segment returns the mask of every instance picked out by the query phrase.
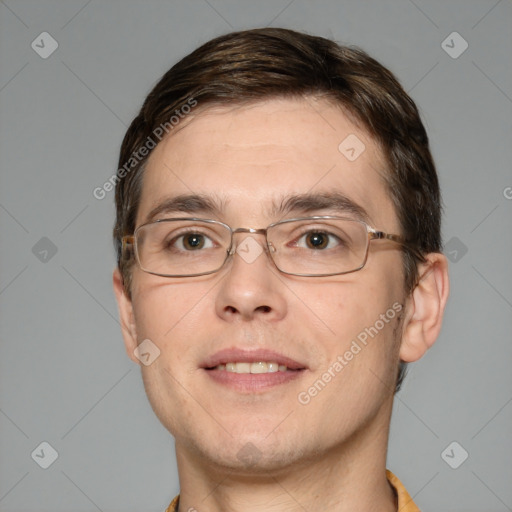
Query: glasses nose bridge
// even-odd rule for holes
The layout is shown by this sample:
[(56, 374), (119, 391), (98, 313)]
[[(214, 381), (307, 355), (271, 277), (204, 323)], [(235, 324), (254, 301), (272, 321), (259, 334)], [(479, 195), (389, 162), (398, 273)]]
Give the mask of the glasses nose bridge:
[(267, 249), (268, 244), (269, 244), (267, 236), (267, 232), (268, 228), (238, 228), (231, 230), (231, 245), (229, 255), (233, 255), (236, 251), (235, 243), (234, 245), (233, 241), (234, 235), (238, 233), (244, 233), (264, 235), (265, 237), (265, 245), (264, 249)]
[(233, 230), (232, 229), (232, 234), (239, 233), (247, 233), (258, 234), (262, 234), (266, 235), (267, 233), (267, 228), (257, 228), (259, 229), (253, 228), (238, 228)]

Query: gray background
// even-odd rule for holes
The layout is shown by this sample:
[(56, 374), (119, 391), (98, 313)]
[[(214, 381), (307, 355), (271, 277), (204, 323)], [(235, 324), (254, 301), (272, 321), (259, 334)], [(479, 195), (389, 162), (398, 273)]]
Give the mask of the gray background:
[[(0, 363), (0, 511), (163, 511), (178, 489), (173, 440), (153, 414), (145, 396), (138, 367), (124, 353), (111, 281), (115, 255), (112, 248), (113, 192), (100, 202), (91, 193), (116, 171), (118, 151), (124, 132), (153, 84), (177, 60), (206, 40), (231, 30), (271, 25), (299, 29), (362, 47), (396, 73), (421, 109), (438, 167), (446, 206), (443, 233), (451, 263), (452, 292), (442, 333), (434, 349), (411, 368), (403, 389), (397, 397), (392, 423), (388, 467), (398, 475), (424, 511), (512, 511), (512, 379), (511, 364), (512, 292), (512, 174), (511, 170), (512, 52), (512, 5), (510, 0), (450, 1), (392, 0), (368, 2), (360, 1), (267, 0), (263, 1), (207, 0), (171, 1), (5, 1), (0, 2), (0, 155), (2, 183), (0, 191), (1, 230), (0, 271), (1, 350)], [(58, 49), (44, 60), (30, 45), (45, 30), (58, 42)], [(58, 458), (46, 471), (34, 462), (50, 456), (30, 457), (43, 440), (58, 452)], [(465, 449), (470, 457), (455, 470), (440, 455), (453, 440), (460, 444), (449, 452), (451, 465), (459, 464)], [(464, 41), (446, 37), (456, 30), (470, 46), (459, 56)]]

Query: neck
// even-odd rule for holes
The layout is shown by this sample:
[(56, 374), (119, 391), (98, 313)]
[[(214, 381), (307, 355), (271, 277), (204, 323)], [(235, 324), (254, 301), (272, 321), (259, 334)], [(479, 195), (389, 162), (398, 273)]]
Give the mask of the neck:
[(387, 480), (385, 470), (391, 403), (386, 408), (384, 421), (377, 421), (380, 414), (367, 426), (343, 442), (322, 453), (316, 453), (296, 461), (292, 465), (269, 471), (220, 467), (177, 441), (176, 450), (181, 487), (179, 512), (195, 511), (200, 512), (302, 512), (306, 510), (328, 510), (334, 512), (346, 512), (357, 510), (388, 512), (396, 512), (397, 506), (395, 494)]

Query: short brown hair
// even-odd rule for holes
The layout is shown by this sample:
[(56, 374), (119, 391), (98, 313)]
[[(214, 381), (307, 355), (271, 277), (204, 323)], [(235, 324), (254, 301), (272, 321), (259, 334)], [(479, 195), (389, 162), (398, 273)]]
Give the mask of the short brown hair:
[[(211, 105), (256, 102), (275, 97), (300, 97), (306, 95), (320, 95), (340, 106), (373, 137), (380, 146), (388, 165), (385, 177), (401, 228), (402, 234), (418, 253), (404, 249), (404, 289), (409, 294), (417, 283), (419, 262), (424, 254), (441, 251), (441, 200), (438, 180), (426, 133), (416, 106), (391, 72), (360, 49), (341, 45), (324, 38), (279, 28), (265, 28), (230, 33), (209, 41), (182, 59), (165, 74), (148, 95), (139, 113), (128, 128), (121, 147), (116, 184), (116, 220), (113, 233), (118, 265), (122, 274), (125, 291), (131, 298), (131, 266), (134, 260), (123, 255), (121, 238), (133, 234), (141, 195), (144, 166), (150, 151), (142, 158), (133, 158), (161, 126), (169, 126), (171, 117), (192, 99), (203, 108)], [(405, 364), (401, 363), (397, 384), (398, 391), (405, 373)]]

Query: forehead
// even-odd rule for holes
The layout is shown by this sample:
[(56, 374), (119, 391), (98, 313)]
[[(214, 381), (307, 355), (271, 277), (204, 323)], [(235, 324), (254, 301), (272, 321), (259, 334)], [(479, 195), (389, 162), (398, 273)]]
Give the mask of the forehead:
[(151, 211), (170, 198), (186, 195), (209, 196), (218, 207), (218, 213), (225, 222), (273, 222), (272, 213), (288, 196), (314, 194), (344, 196), (368, 213), (367, 221), (381, 229), (385, 227), (397, 229), (397, 222), (383, 177), (386, 170), (383, 156), (375, 141), (362, 129), (351, 121), (340, 108), (322, 99), (304, 98), (300, 99), (274, 99), (243, 106), (206, 108), (184, 119), (152, 152), (146, 166), (136, 225), (146, 222)]

